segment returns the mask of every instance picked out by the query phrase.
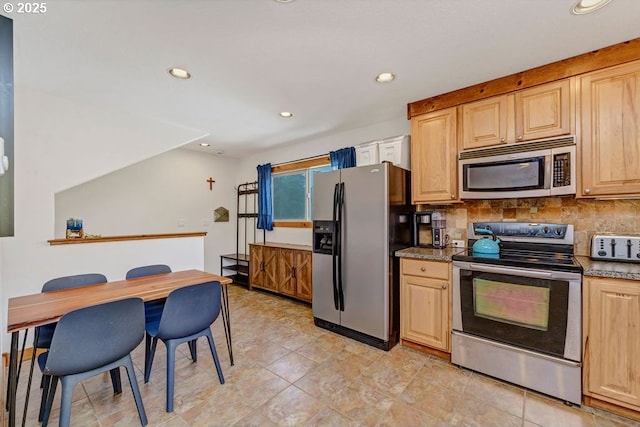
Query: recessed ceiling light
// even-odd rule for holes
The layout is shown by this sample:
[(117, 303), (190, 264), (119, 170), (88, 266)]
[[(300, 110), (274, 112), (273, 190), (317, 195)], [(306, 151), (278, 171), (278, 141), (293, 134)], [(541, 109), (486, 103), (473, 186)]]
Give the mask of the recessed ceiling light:
[(180, 79), (191, 79), (191, 75), (186, 69), (174, 67), (168, 69), (168, 72), (172, 77)]
[(295, 0), (274, 0), (275, 2), (280, 3), (290, 3), (294, 1)]
[(278, 114), (283, 118), (289, 118), (293, 117), (293, 113), (285, 111), (281, 112)]
[(572, 9), (572, 13), (578, 15), (590, 13), (595, 11), (603, 7), (608, 4), (612, 0), (578, 0)]
[(208, 147), (211, 145), (207, 143), (200, 143), (200, 146), (204, 147)]
[(392, 81), (395, 79), (395, 75), (391, 73), (387, 72), (385, 72), (376, 76), (375, 80), (379, 83), (387, 83)]

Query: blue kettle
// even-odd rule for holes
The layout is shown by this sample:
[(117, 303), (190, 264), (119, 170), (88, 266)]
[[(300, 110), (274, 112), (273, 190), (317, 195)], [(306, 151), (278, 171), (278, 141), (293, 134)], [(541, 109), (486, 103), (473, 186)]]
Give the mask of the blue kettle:
[(474, 253), (485, 254), (499, 254), (500, 250), (500, 240), (496, 238), (495, 234), (491, 230), (483, 229), (475, 229), (475, 234), (481, 234), (490, 235), (492, 238), (486, 237), (477, 240), (473, 245), (472, 249)]

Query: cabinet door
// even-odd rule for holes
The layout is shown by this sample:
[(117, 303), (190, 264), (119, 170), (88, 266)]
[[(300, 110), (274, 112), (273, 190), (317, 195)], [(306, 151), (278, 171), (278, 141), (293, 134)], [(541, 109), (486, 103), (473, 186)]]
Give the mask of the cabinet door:
[(457, 200), (457, 176), (456, 109), (452, 108), (414, 117), (411, 123), (411, 165), (412, 187), (412, 204), (451, 201)]
[(589, 294), (589, 307), (585, 310), (588, 317), (588, 335), (586, 360), (588, 364), (587, 387), (589, 392), (633, 405), (640, 405), (640, 285), (636, 282), (612, 279), (584, 278)]
[(250, 286), (257, 286), (262, 287), (264, 282), (263, 265), (263, 247), (255, 245), (250, 245), (249, 254), (250, 252), (250, 275), (249, 280)]
[(250, 282), (252, 286), (254, 286), (273, 290), (277, 290), (277, 257), (278, 249), (265, 246), (255, 245), (250, 245)]
[(637, 196), (640, 192), (640, 60), (635, 62), (584, 75), (580, 80), (582, 152), (581, 159), (582, 173), (581, 192), (582, 196), (604, 196), (627, 195)]
[(507, 142), (507, 132), (508, 110), (507, 96), (503, 95), (477, 101), (462, 105), (462, 133), (461, 137), (462, 149), (470, 149), (503, 144)]
[(278, 279), (277, 277), (278, 291), (281, 293), (292, 296), (295, 296), (296, 285), (295, 282), (295, 274), (294, 270), (295, 266), (295, 259), (294, 255), (295, 251), (288, 249), (280, 249), (278, 259)]
[(516, 138), (517, 142), (568, 134), (571, 132), (571, 88), (569, 79), (563, 80), (515, 92), (515, 118)]
[(277, 270), (278, 264), (277, 259), (279, 250), (277, 248), (267, 247), (263, 247), (263, 270), (264, 276), (263, 287), (269, 289), (274, 290), (278, 290), (278, 283)]
[(312, 301), (312, 253), (309, 251), (295, 251), (295, 269), (296, 291), (296, 297), (309, 301)]
[(408, 340), (444, 351), (449, 352), (449, 305), (448, 282), (436, 279), (405, 275), (401, 275), (401, 337)]

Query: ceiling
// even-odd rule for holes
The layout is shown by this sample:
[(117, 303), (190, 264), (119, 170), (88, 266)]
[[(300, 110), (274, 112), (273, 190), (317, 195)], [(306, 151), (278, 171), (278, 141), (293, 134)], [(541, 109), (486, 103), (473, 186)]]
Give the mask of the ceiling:
[[(3, 13), (14, 20), (16, 69), (15, 84), (32, 87), (57, 96), (146, 116), (207, 133), (208, 150), (192, 142), (189, 148), (236, 157), (259, 150), (387, 120), (405, 118), (408, 103), (639, 37), (640, 0), (615, 0), (593, 14), (578, 16), (569, 13), (575, 0), (296, 0), (285, 4), (270, 0), (114, 0), (72, 1), (50, 0), (43, 15)], [(175, 65), (189, 69), (193, 77), (189, 80), (178, 80), (168, 76), (167, 69)], [(373, 81), (377, 73), (392, 72), (398, 77), (392, 83), (380, 84)], [(292, 111), (295, 117), (288, 119), (279, 118), (279, 111)]]

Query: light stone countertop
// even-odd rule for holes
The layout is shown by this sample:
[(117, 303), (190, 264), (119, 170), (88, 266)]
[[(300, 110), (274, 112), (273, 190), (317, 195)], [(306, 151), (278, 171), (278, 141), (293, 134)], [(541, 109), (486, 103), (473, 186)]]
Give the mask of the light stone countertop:
[(633, 280), (640, 280), (640, 264), (619, 262), (601, 261), (592, 260), (586, 256), (577, 256), (574, 258), (579, 262), (583, 269), (583, 276), (615, 278)]
[(441, 261), (450, 262), (452, 261), (451, 257), (456, 254), (463, 252), (466, 248), (454, 248), (448, 247), (441, 249), (418, 247), (411, 247), (394, 252), (396, 257)]

